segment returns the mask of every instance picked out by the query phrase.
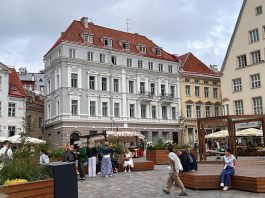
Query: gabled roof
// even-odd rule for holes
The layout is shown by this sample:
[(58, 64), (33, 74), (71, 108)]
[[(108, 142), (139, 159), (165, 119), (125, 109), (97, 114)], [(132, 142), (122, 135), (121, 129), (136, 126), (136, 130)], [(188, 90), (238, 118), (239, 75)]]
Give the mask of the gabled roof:
[(24, 90), (23, 85), (20, 79), (19, 78), (17, 73), (15, 69), (14, 68), (10, 68), (9, 79), (9, 96), (23, 98), (27, 97), (26, 96), (26, 94)]
[[(112, 47), (111, 49), (119, 51), (131, 53), (157, 59), (172, 61), (176, 62), (178, 61), (177, 57), (173, 55), (162, 50), (161, 56), (155, 54), (153, 50), (159, 47), (149, 39), (144, 36), (134, 33), (136, 34), (121, 31), (108, 28), (96, 25), (92, 23), (88, 23), (88, 28), (84, 27), (81, 21), (74, 20), (64, 33), (63, 31), (61, 36), (47, 53), (45, 56), (53, 49), (62, 42), (69, 42), (82, 45), (88, 45), (90, 43), (85, 43), (81, 35), (87, 33), (93, 35), (93, 44), (90, 44), (92, 46), (108, 49), (110, 47), (105, 47), (103, 42), (103, 38), (108, 38), (112, 39)], [(143, 45), (147, 47), (147, 53), (140, 53), (137, 47), (139, 44)], [(130, 50), (123, 50), (121, 43), (124, 41), (130, 43)]]
[(10, 68), (1, 62), (0, 63), (0, 67), (3, 69), (0, 69), (6, 71), (4, 72), (9, 72), (10, 70)]
[(195, 56), (190, 52), (183, 55), (178, 57), (178, 58), (181, 63), (181, 70), (180, 70), (182, 74), (186, 74), (202, 76), (201, 75), (212, 77), (220, 77), (220, 73), (218, 72), (216, 72), (211, 69), (202, 62)]
[(230, 40), (230, 42), (227, 50), (226, 53), (222, 66), (220, 73), (221, 72), (222, 74), (225, 68), (226, 63), (228, 58), (228, 56), (230, 52), (234, 39), (238, 29), (238, 27), (240, 23), (243, 13), (247, 0), (244, 0), (244, 1), (241, 8), (238, 19), (237, 20), (232, 36)]

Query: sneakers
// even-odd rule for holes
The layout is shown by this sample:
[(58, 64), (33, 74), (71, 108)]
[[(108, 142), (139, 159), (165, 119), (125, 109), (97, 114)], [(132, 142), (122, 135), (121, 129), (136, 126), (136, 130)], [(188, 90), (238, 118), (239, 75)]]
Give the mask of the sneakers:
[(126, 173), (127, 171), (128, 170), (123, 171)]
[(187, 196), (188, 194), (184, 191), (183, 191), (178, 195), (181, 196)]
[(129, 172), (131, 172), (130, 168), (128, 171)]
[(220, 187), (224, 187), (224, 183), (222, 183), (221, 182)]
[(229, 188), (230, 187), (226, 186), (223, 188), (223, 191), (227, 191)]
[(163, 192), (166, 194), (170, 194), (170, 193), (167, 189), (163, 189)]

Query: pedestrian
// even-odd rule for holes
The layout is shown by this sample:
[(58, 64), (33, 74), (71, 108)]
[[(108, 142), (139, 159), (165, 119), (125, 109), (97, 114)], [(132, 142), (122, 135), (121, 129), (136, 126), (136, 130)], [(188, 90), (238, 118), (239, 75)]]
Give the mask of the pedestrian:
[(40, 159), (40, 164), (44, 165), (42, 164), (48, 164), (49, 163), (49, 159), (48, 154), (46, 150), (43, 149), (39, 152), (41, 152)]
[(117, 153), (112, 153), (111, 155), (111, 159), (113, 171), (115, 173), (119, 172), (118, 171), (118, 160)]
[(94, 141), (90, 141), (89, 144), (87, 153), (88, 155), (88, 177), (96, 177), (96, 169), (97, 157), (98, 151), (97, 153), (97, 148), (95, 146)]
[(231, 178), (235, 173), (236, 163), (236, 159), (232, 153), (231, 155), (231, 149), (226, 149), (225, 152), (225, 156), (223, 157), (224, 163), (224, 167), (221, 173), (220, 178), (221, 182), (220, 186), (224, 188), (223, 189), (224, 191), (228, 190), (231, 185)]
[(113, 169), (112, 170), (112, 165), (110, 156), (113, 152), (113, 150), (109, 147), (109, 143), (107, 142), (105, 142), (105, 144), (102, 150), (103, 158), (102, 156), (101, 169), (101, 175), (104, 177), (108, 177), (108, 176), (112, 177)]
[(182, 171), (183, 169), (182, 164), (181, 166), (180, 160), (177, 155), (173, 152), (173, 147), (171, 146), (170, 145), (167, 149), (169, 161), (170, 167), (169, 177), (168, 178), (167, 185), (166, 189), (163, 189), (163, 192), (167, 194), (170, 194), (170, 192), (173, 182), (175, 181), (181, 189), (181, 194), (180, 192), (179, 196), (186, 196), (188, 195), (185, 190), (185, 188), (182, 182), (179, 177), (179, 171)]
[(74, 152), (74, 145), (72, 145), (69, 143), (68, 142), (65, 149), (66, 155), (66, 161), (69, 162), (75, 162), (76, 160), (76, 156)]
[(134, 163), (132, 158), (133, 156), (129, 149), (127, 148), (125, 148), (125, 155), (124, 153), (125, 160), (123, 166), (125, 170), (124, 169), (124, 173), (125, 171), (126, 173), (128, 168), (128, 172), (131, 172), (131, 168), (135, 167), (134, 166)]
[(179, 158), (183, 168), (183, 172), (189, 172), (190, 170), (190, 159), (186, 151), (184, 150), (185, 151), (178, 150), (177, 153), (177, 155)]
[(9, 141), (5, 141), (3, 142), (3, 146), (0, 150), (0, 162), (8, 163), (9, 162), (13, 159), (13, 155), (12, 150), (10, 147), (10, 145)]
[(80, 177), (81, 180), (85, 180), (86, 178), (84, 171), (84, 166), (86, 159), (87, 154), (86, 150), (87, 151), (83, 144), (81, 143), (79, 146), (79, 152), (77, 152), (78, 166), (79, 173)]

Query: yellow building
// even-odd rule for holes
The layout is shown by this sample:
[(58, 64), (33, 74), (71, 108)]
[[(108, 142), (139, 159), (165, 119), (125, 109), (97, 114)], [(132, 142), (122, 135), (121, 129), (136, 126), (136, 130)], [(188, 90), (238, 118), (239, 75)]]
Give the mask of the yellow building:
[[(183, 130), (182, 132), (181, 142), (187, 144), (192, 144), (198, 139), (197, 122), (197, 118), (206, 117), (211, 117), (218, 116), (222, 115), (221, 100), (220, 74), (213, 65), (211, 69), (203, 63), (196, 57), (192, 53), (188, 53), (178, 57), (181, 62), (181, 70), (180, 68), (181, 76), (181, 86), (182, 114), (183, 122), (182, 126)], [(216, 128), (211, 128), (209, 125), (209, 128), (206, 128), (207, 134), (217, 130)]]

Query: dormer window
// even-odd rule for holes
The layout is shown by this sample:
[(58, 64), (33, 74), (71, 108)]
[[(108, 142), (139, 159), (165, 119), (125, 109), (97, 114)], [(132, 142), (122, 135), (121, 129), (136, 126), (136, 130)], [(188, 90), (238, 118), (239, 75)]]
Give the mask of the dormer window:
[(130, 50), (130, 43), (126, 42), (123, 42), (123, 49), (128, 50)]
[(88, 34), (84, 34), (84, 41), (89, 43), (93, 43), (93, 35)]
[(155, 48), (155, 53), (157, 56), (161, 56), (161, 49), (159, 48)]
[(146, 46), (142, 45), (139, 45), (139, 51), (142, 53), (146, 53), (147, 49)]
[(104, 46), (112, 47), (112, 40), (108, 38), (104, 38), (103, 40)]

